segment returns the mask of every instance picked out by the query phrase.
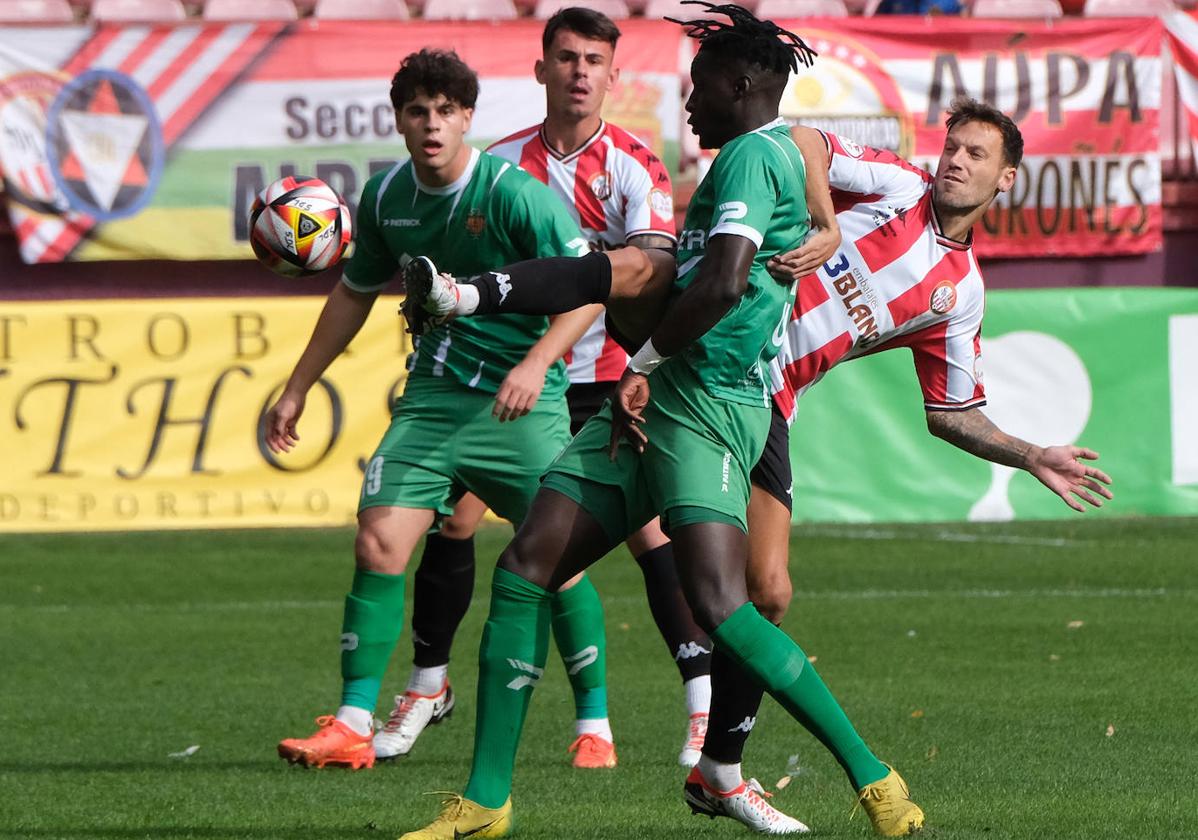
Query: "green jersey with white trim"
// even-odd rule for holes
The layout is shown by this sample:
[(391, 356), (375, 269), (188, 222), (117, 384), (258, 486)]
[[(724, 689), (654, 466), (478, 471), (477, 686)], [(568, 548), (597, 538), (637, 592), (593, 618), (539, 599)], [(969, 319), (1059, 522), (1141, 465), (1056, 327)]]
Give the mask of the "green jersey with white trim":
[(771, 257), (795, 248), (811, 227), (805, 197), (806, 174), (802, 155), (792, 140), (787, 126), (781, 118), (733, 139), (722, 148), (690, 201), (679, 243), (677, 277), (673, 292), (676, 296), (695, 280), (710, 238), (722, 234), (744, 236), (757, 246), (744, 296), (714, 327), (684, 350), (683, 357), (712, 397), (749, 405), (770, 405), (768, 363), (777, 355), (798, 284), (781, 285), (768, 274), (765, 265)]
[[(507, 161), (473, 148), (467, 169), (456, 182), (440, 188), (421, 184), (409, 160), (371, 177), (363, 189), (356, 222), (355, 252), (342, 281), (355, 292), (380, 293), (394, 278), (399, 268), (415, 255), (428, 255), (440, 270), (458, 276), (474, 275), (520, 260), (551, 256), (581, 256), (588, 252), (586, 241), (560, 200), (549, 188)], [(507, 375), (546, 332), (549, 322), (545, 316), (495, 315), (456, 320), (421, 337), (407, 363), (411, 376), (450, 377), (468, 387), (496, 393)], [(567, 385), (564, 364), (559, 360), (549, 368), (541, 398), (560, 399)]]

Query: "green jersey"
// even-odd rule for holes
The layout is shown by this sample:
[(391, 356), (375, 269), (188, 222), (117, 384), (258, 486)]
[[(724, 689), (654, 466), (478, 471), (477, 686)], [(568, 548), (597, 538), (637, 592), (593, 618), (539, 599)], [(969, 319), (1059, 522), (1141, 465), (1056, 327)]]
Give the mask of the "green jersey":
[(683, 358), (712, 397), (749, 405), (769, 406), (768, 363), (778, 354), (798, 284), (782, 285), (770, 277), (765, 266), (770, 258), (793, 248), (809, 231), (809, 216), (805, 198), (806, 175), (803, 159), (782, 118), (735, 138), (721, 149), (690, 202), (679, 242), (677, 278), (673, 294), (678, 294), (696, 279), (708, 241), (717, 234), (739, 235), (752, 240), (758, 249), (749, 272), (747, 293), (712, 329), (684, 350)]
[[(457, 181), (441, 188), (421, 184), (409, 160), (371, 177), (364, 187), (358, 210), (354, 255), (342, 280), (353, 291), (378, 293), (392, 281), (401, 265), (416, 255), (429, 255), (439, 270), (458, 276), (473, 275), (521, 260), (550, 256), (579, 256), (588, 253), (586, 241), (560, 200), (549, 188), (507, 161), (473, 148), (467, 169)], [(505, 378), (547, 330), (549, 321), (545, 316), (495, 315), (454, 321), (421, 337), (407, 364), (412, 376), (450, 377), (468, 387), (496, 393)], [(542, 398), (560, 398), (566, 387), (565, 366), (560, 360), (549, 369)]]

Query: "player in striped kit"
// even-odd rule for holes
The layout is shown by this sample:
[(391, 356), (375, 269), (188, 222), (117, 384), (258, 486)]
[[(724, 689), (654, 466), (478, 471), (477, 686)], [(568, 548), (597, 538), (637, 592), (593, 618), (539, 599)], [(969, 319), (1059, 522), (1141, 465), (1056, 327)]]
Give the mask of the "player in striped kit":
[[(613, 54), (621, 31), (603, 13), (573, 6), (557, 12), (547, 21), (542, 34), (543, 57), (535, 63), (535, 76), (546, 92), (546, 120), (494, 143), (487, 151), (517, 165), (556, 192), (578, 224), (593, 251), (607, 251), (624, 247), (673, 249), (675, 245), (672, 190), (667, 168), (639, 138), (600, 117), (604, 99), (619, 77)], [(683, 679), (688, 711), (686, 734), (679, 762), (693, 767), (703, 742), (710, 698), (710, 639), (694, 622), (678, 585), (671, 545), (655, 520), (628, 538), (627, 545), (643, 572), (654, 617)], [(417, 577), (418, 585), (436, 596), (419, 601), (412, 621), (416, 666), (448, 663), (449, 642), (470, 598), (474, 579), (473, 535), (487, 507), (476, 496), (466, 495), (439, 534), (429, 536)], [(604, 311), (566, 356), (571, 430), (574, 434), (600, 408), (627, 366), (629, 356), (607, 331)], [(422, 713), (420, 696), (401, 695), (386, 729), (374, 738), (378, 755), (406, 754), (431, 717)], [(617, 760), (605, 710), (577, 721), (577, 739), (571, 746), (576, 767), (608, 767)], [(461, 604), (461, 611), (421, 609), (421, 604)], [(598, 679), (604, 667), (600, 660), (590, 666)], [(564, 627), (557, 642), (570, 644)], [(559, 593), (568, 602), (570, 584)]]
[[(775, 277), (799, 283), (796, 303), (771, 370), (774, 410), (766, 451), (753, 471), (749, 515), (752, 537), (748, 581), (750, 597), (767, 619), (780, 623), (793, 597), (787, 566), (792, 502), (788, 426), (794, 419), (799, 398), (833, 366), (849, 359), (904, 346), (912, 351), (931, 432), (975, 456), (1026, 470), (1078, 512), (1110, 498), (1109, 475), (1080, 461), (1098, 457), (1094, 451), (1076, 446), (1038, 447), (1003, 433), (979, 410), (985, 404), (979, 341), (984, 303), (983, 281), (972, 247), (971, 229), (999, 193), (1011, 187), (1022, 155), (1022, 139), (1015, 124), (998, 110), (971, 100), (957, 100), (948, 114), (948, 133), (935, 177), (889, 152), (862, 147), (846, 139), (800, 127), (791, 130), (813, 178), (826, 171), (842, 241), (835, 255), (812, 274), (801, 249), (774, 260)], [(709, 731), (700, 765), (738, 766), (762, 697), (761, 690), (742, 677), (736, 665), (717, 651), (712, 659), (713, 698)]]

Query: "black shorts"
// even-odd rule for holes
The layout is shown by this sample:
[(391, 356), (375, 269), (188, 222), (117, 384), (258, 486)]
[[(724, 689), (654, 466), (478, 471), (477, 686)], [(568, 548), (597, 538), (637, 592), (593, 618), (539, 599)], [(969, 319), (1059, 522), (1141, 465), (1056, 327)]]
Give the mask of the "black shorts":
[(765, 447), (759, 460), (750, 473), (751, 484), (765, 491), (782, 503), (789, 511), (793, 511), (793, 477), (789, 449), (789, 428), (786, 419), (774, 404), (771, 411), (771, 423)]
[(572, 435), (576, 435), (584, 423), (597, 413), (602, 407), (604, 403), (613, 393), (616, 382), (596, 382), (594, 383), (573, 383), (569, 385), (566, 394), (570, 418), (570, 430)]

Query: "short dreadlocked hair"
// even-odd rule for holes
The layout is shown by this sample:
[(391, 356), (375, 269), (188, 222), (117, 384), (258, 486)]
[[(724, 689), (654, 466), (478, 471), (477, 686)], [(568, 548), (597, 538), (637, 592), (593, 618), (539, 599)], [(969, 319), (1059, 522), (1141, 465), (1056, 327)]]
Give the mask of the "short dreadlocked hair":
[(666, 17), (665, 20), (679, 24), (686, 28), (686, 34), (700, 41), (700, 51), (722, 56), (737, 57), (751, 64), (782, 75), (798, 71), (800, 63), (810, 67), (817, 54), (798, 36), (778, 26), (772, 21), (759, 19), (743, 7), (733, 4), (715, 4), (701, 0), (683, 0), (683, 5), (697, 5), (709, 12), (727, 17), (731, 23), (708, 18), (686, 21)]

